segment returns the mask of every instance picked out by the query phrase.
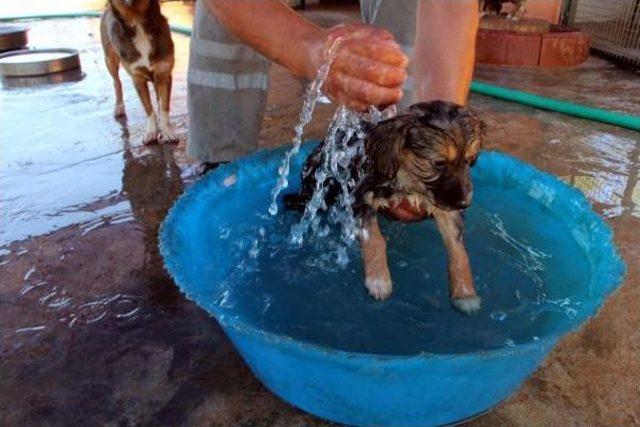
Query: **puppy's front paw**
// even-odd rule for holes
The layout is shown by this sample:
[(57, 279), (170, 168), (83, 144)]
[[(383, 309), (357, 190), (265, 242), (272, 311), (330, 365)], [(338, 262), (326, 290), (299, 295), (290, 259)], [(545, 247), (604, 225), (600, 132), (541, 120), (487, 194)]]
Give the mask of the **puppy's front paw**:
[(454, 308), (464, 314), (468, 315), (473, 314), (478, 311), (481, 307), (481, 298), (478, 296), (469, 296), (467, 297), (451, 298), (451, 303)]
[(365, 285), (369, 293), (373, 297), (378, 300), (382, 300), (386, 299), (391, 295), (392, 291), (392, 282), (390, 277), (380, 276), (376, 276), (372, 277), (366, 277), (365, 281)]
[(125, 105), (123, 104), (116, 104), (114, 108), (114, 113), (113, 111), (114, 118), (122, 118), (126, 116), (125, 107)]

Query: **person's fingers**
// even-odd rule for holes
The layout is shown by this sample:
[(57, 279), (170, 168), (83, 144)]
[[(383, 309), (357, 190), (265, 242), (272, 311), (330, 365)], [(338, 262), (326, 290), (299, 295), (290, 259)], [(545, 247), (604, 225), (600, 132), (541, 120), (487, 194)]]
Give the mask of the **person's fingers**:
[(351, 109), (355, 111), (362, 112), (367, 112), (369, 105), (356, 99), (354, 99), (345, 94), (344, 92), (338, 91), (334, 96), (334, 101), (340, 104), (345, 105)]
[(406, 68), (409, 62), (409, 58), (403, 53), (398, 44), (391, 40), (382, 40), (375, 38), (350, 38), (341, 45), (341, 50), (343, 49), (369, 58), (375, 61), (402, 68)]
[(408, 64), (408, 58), (402, 51), (389, 31), (361, 24), (345, 24), (331, 29), (326, 41), (331, 44), (340, 37), (340, 45), (328, 76), (323, 86), (323, 90), (332, 100), (358, 111), (366, 111), (370, 105), (381, 107), (396, 103), (402, 97), (402, 87), (407, 75), (405, 68)]
[(339, 55), (334, 61), (332, 65), (332, 69), (354, 77), (374, 83), (381, 86), (393, 88), (402, 86), (406, 78), (407, 74), (403, 68), (390, 66), (383, 63), (377, 62), (369, 58), (351, 53), (347, 51)]
[(373, 37), (385, 40), (389, 40), (394, 41), (395, 39), (392, 33), (385, 29), (372, 27), (365, 24), (360, 24), (358, 29), (349, 33), (355, 38), (364, 37)]
[(334, 92), (342, 92), (350, 98), (360, 101), (369, 105), (384, 106), (393, 104), (400, 100), (403, 91), (399, 88), (386, 88), (348, 75), (341, 72), (333, 72), (329, 78), (330, 82), (329, 85), (333, 88)]
[(353, 110), (363, 112), (367, 110), (369, 105), (366, 103), (353, 98), (353, 97), (348, 95), (343, 91), (339, 87), (335, 81), (329, 77), (325, 82), (322, 88), (323, 93), (329, 97), (332, 101), (338, 104), (346, 106)]
[(389, 31), (385, 29), (377, 28), (361, 23), (354, 23), (350, 24), (342, 24), (332, 28), (330, 31), (329, 41), (333, 41), (340, 36), (344, 39), (353, 38), (376, 37), (385, 40), (394, 40), (393, 34)]

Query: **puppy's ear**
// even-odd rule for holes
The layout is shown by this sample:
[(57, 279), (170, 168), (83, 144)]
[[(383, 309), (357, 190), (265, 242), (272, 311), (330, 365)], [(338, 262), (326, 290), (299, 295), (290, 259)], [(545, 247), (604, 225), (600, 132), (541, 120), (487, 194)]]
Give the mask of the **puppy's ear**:
[(480, 119), (479, 120), (479, 131), (480, 135), (484, 138), (485, 137), (487, 132), (488, 126), (484, 120)]
[(370, 167), (370, 174), (377, 180), (385, 180), (393, 178), (397, 174), (400, 164), (400, 155), (405, 139), (405, 127), (401, 117), (397, 117), (379, 123), (370, 131), (365, 140), (365, 151)]
[(465, 121), (467, 135), (466, 136), (468, 140), (478, 140), (481, 147), (483, 144), (487, 129), (487, 125), (473, 110), (468, 110), (466, 114), (468, 119)]

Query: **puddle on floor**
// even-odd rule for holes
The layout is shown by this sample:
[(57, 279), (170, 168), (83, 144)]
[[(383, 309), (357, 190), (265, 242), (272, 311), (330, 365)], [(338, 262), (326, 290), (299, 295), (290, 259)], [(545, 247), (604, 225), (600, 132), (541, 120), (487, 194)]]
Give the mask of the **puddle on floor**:
[[(0, 266), (3, 270), (1, 296), (15, 305), (2, 323), (0, 334), (13, 349), (62, 327), (76, 329), (107, 322), (133, 324), (148, 314), (149, 293), (123, 283), (122, 274), (154, 277), (166, 281), (156, 245), (157, 231), (168, 209), (183, 190), (182, 170), (186, 166), (175, 145), (142, 146), (145, 121), (141, 106), (129, 77), (121, 70), (128, 120), (116, 121), (113, 117), (113, 87), (105, 68), (100, 44), (97, 19), (30, 21), (30, 46), (67, 46), (80, 50), (82, 73), (69, 77), (69, 72), (42, 78), (3, 79), (0, 94), (0, 139), (3, 143), (0, 159)], [(177, 134), (183, 138), (186, 134), (186, 70), (188, 37), (176, 35), (174, 39), (177, 53), (172, 104), (172, 119)], [(126, 266), (114, 264), (115, 276), (92, 277), (97, 260), (108, 255), (97, 233), (113, 234), (129, 243), (133, 262)], [(87, 281), (104, 281), (104, 283), (84, 283), (73, 272), (87, 268)]]

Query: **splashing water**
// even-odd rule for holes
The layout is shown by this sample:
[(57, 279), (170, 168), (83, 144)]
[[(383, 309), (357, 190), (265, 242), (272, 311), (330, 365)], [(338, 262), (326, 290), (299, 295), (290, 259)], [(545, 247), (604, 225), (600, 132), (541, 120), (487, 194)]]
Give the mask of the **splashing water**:
[[(312, 235), (324, 237), (328, 234), (332, 225), (338, 226), (342, 243), (348, 246), (356, 240), (360, 227), (359, 223), (353, 214), (354, 192), (364, 177), (361, 173), (364, 160), (364, 135), (363, 123), (369, 123), (374, 125), (380, 121), (394, 114), (395, 109), (388, 109), (382, 112), (372, 107), (368, 113), (364, 114), (356, 113), (341, 105), (337, 110), (327, 132), (322, 150), (322, 165), (315, 172), (316, 187), (310, 200), (306, 205), (304, 213), (300, 222), (292, 227), (291, 242), (296, 245), (302, 245), (304, 238), (304, 233), (310, 230)], [(325, 198), (329, 181), (337, 184), (339, 188), (339, 195), (335, 204), (330, 208), (327, 218), (328, 224), (322, 225), (318, 212), (327, 209)], [(337, 251), (339, 265), (347, 262), (345, 246), (338, 246)]]
[(295, 129), (295, 133), (292, 142), (292, 148), (286, 152), (284, 159), (278, 169), (278, 180), (272, 192), (272, 197), (269, 212), (272, 216), (278, 213), (277, 198), (282, 191), (288, 187), (288, 178), (291, 158), (299, 153), (305, 126), (311, 121), (315, 105), (321, 95), (321, 88), (327, 76), (338, 48), (341, 41), (340, 37), (335, 40), (324, 52), (324, 60), (318, 71), (316, 78), (309, 87), (304, 98), (303, 105), (299, 118), (299, 122)]
[[(339, 265), (346, 265), (348, 259), (346, 247), (355, 241), (359, 233), (360, 225), (353, 214), (354, 192), (363, 177), (360, 172), (364, 156), (364, 134), (363, 123), (369, 123), (374, 125), (380, 121), (395, 115), (395, 106), (382, 111), (372, 107), (364, 114), (354, 112), (341, 104), (337, 109), (326, 134), (322, 152), (323, 163), (315, 172), (316, 187), (299, 223), (292, 226), (290, 242), (299, 247), (303, 244), (305, 233), (310, 230), (312, 235), (323, 238), (328, 235), (332, 226), (338, 226), (343, 245), (338, 244), (335, 249)], [(286, 152), (278, 171), (278, 180), (273, 190), (269, 213), (274, 216), (278, 213), (277, 197), (289, 185), (288, 178), (291, 158), (299, 152), (305, 127), (311, 120), (315, 106), (322, 94), (320, 90), (327, 76), (340, 42), (339, 37), (327, 50), (324, 55), (324, 61), (318, 72), (316, 79), (312, 82), (305, 96), (299, 122), (295, 129), (295, 134), (292, 140), (293, 147)], [(323, 225), (318, 212), (326, 210), (325, 196), (328, 189), (326, 185), (331, 180), (340, 186), (338, 199), (328, 212), (327, 223)], [(360, 159), (358, 164), (352, 164), (356, 159)]]
[[(326, 136), (322, 150), (322, 165), (315, 172), (316, 185), (312, 197), (305, 207), (305, 211), (299, 223), (292, 226), (291, 233), (291, 242), (296, 245), (302, 245), (305, 231), (311, 229), (313, 235), (324, 237), (329, 233), (330, 228), (328, 224), (321, 228), (318, 211), (326, 209), (325, 197), (327, 190), (327, 180), (333, 178), (340, 188), (339, 196), (336, 204), (332, 207), (328, 217), (330, 222), (340, 225), (341, 235), (341, 240), (348, 245), (355, 240), (359, 226), (355, 220), (352, 209), (353, 199), (353, 191), (360, 180), (360, 176), (351, 176), (350, 165), (352, 159), (359, 154), (361, 159), (364, 151), (363, 135), (359, 117), (344, 106), (340, 106), (336, 111)], [(348, 260), (344, 246), (339, 244), (336, 248), (336, 258), (339, 265), (343, 266), (347, 264)], [(356, 140), (354, 144), (347, 145), (355, 134)], [(360, 169), (358, 164), (354, 170)]]
[(544, 286), (544, 282), (540, 274), (544, 269), (544, 259), (552, 256), (545, 253), (529, 245), (525, 242), (520, 241), (509, 234), (503, 222), (496, 213), (488, 214), (490, 222), (496, 227), (490, 232), (506, 242), (514, 249), (514, 253), (505, 253), (497, 249), (492, 249), (502, 258), (506, 258), (511, 257), (510, 263), (516, 266), (525, 274), (531, 278), (534, 283), (542, 290)]

